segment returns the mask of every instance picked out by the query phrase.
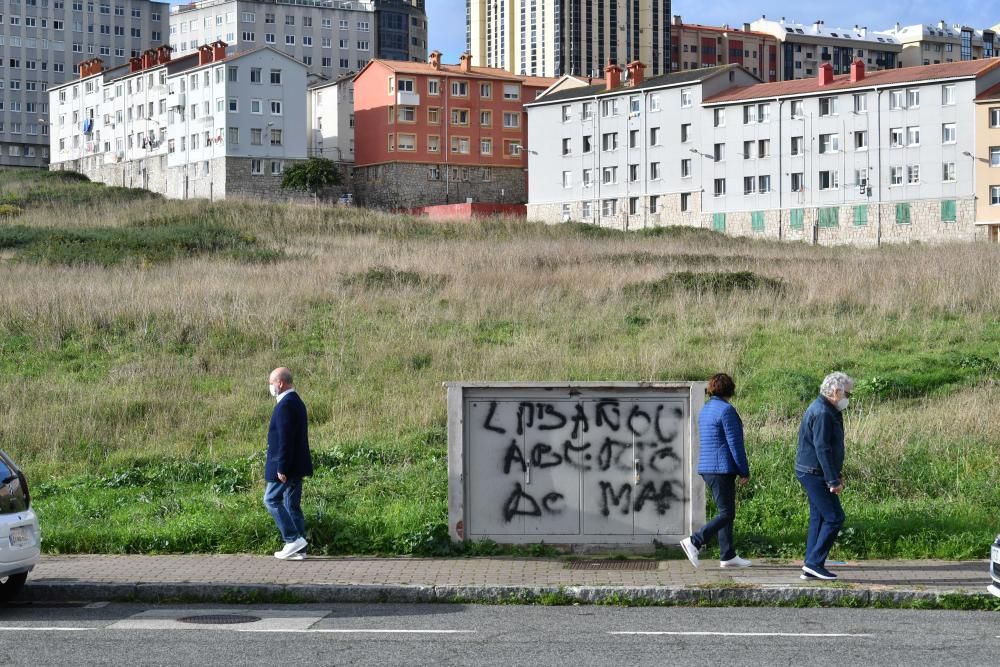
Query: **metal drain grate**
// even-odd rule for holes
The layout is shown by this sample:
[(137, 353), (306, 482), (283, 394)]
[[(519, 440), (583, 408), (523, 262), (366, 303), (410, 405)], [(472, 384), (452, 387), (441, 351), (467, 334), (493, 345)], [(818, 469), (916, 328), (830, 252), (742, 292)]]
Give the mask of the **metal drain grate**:
[(640, 571), (649, 570), (656, 570), (658, 566), (657, 561), (631, 560), (590, 560), (588, 561), (575, 561), (571, 562), (567, 565), (567, 569), (574, 570), (636, 570)]
[(180, 623), (219, 625), (240, 624), (261, 621), (260, 617), (247, 615), (231, 614), (217, 614), (215, 615), (199, 615), (189, 616), (177, 619)]

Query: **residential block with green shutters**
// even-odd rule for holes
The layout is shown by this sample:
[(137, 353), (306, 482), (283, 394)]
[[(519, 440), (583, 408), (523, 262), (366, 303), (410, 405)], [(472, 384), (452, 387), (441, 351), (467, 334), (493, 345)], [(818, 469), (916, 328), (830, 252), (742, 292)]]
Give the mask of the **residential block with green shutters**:
[[(611, 227), (630, 229), (676, 224), (703, 227), (734, 235), (835, 244), (873, 245), (885, 242), (997, 239), (995, 224), (977, 211), (977, 165), (992, 158), (977, 152), (977, 135), (987, 131), (977, 123), (976, 100), (1000, 86), (1000, 60), (993, 59), (870, 72), (857, 60), (848, 74), (836, 76), (825, 66), (814, 79), (745, 84), (745, 71), (734, 77), (710, 68), (699, 82), (682, 82), (694, 89), (692, 96), (661, 96), (664, 103), (649, 105), (654, 83), (585, 86), (566, 77), (528, 108), (532, 150), (529, 160), (529, 217), (553, 222), (570, 219)], [(580, 128), (574, 108), (588, 103), (597, 111), (610, 109), (612, 118), (596, 113), (591, 138), (581, 137), (582, 156), (572, 149)], [(618, 174), (625, 187), (609, 188)], [(603, 135), (620, 131), (620, 143)], [(614, 109), (621, 109), (622, 120), (613, 119)], [(670, 145), (666, 155), (657, 146), (662, 143)]]

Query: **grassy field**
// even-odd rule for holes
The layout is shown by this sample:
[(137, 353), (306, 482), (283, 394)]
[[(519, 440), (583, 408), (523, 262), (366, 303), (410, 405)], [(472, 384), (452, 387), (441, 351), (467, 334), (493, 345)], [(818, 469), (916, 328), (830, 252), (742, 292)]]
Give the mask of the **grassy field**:
[(720, 369), (735, 376), (755, 479), (739, 496), (737, 531), (743, 555), (801, 556), (808, 510), (792, 471), (798, 417), (827, 371), (840, 369), (860, 380), (847, 420), (847, 527), (833, 557), (984, 557), (1000, 525), (1000, 279), (1000, 247), (985, 245), (912, 246), (865, 250), (732, 239), (702, 230), (672, 229), (626, 234), (577, 225), (548, 226), (495, 220), (472, 224), (439, 224), (365, 211), (232, 203), (171, 202), (138, 191), (100, 187), (55, 174), (0, 172), (0, 367), (4, 377), (0, 416), (0, 445), (27, 468), (49, 552), (269, 552), (278, 546), (274, 526), (260, 503), (264, 434), (271, 407), (265, 380), (273, 366), (288, 365), (308, 406), (318, 475), (306, 484), (305, 503), (315, 553), (439, 553), (446, 550), (445, 380), (604, 380), (703, 379)]

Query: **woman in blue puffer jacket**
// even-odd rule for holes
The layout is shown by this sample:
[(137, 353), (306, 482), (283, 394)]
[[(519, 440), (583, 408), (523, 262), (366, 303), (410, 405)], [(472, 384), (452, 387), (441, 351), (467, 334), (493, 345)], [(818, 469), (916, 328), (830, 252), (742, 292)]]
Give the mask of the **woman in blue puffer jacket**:
[(707, 390), (710, 397), (699, 414), (700, 449), (698, 471), (712, 492), (718, 514), (699, 531), (680, 541), (682, 548), (694, 567), (699, 566), (699, 551), (708, 541), (717, 536), (720, 548), (720, 568), (749, 567), (752, 562), (737, 556), (733, 542), (733, 524), (735, 516), (735, 498), (737, 477), (741, 486), (748, 483), (750, 474), (744, 443), (742, 422), (736, 410), (729, 402), (735, 393), (735, 384), (729, 375), (722, 373), (714, 375), (709, 381)]

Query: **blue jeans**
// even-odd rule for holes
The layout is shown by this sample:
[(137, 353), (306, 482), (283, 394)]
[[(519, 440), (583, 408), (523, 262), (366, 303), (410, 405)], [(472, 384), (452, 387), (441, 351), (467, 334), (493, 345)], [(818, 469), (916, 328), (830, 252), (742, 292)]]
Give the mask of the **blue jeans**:
[(730, 560), (736, 556), (733, 540), (733, 524), (735, 517), (735, 486), (737, 474), (701, 474), (703, 479), (712, 492), (717, 509), (717, 514), (714, 518), (704, 525), (702, 529), (691, 536), (692, 543), (699, 549), (717, 535), (720, 549), (720, 560)]
[(297, 479), (289, 479), (286, 483), (276, 482), (267, 482), (263, 499), (264, 504), (273, 518), (281, 534), (282, 540), (286, 543), (293, 542), (300, 537), (305, 538), (305, 521), (300, 504), (302, 489), (302, 478)]
[(822, 476), (804, 473), (796, 473), (797, 478), (804, 489), (808, 498), (810, 510), (810, 517), (806, 544), (805, 565), (823, 567), (844, 522), (845, 517), (838, 494), (832, 494)]

